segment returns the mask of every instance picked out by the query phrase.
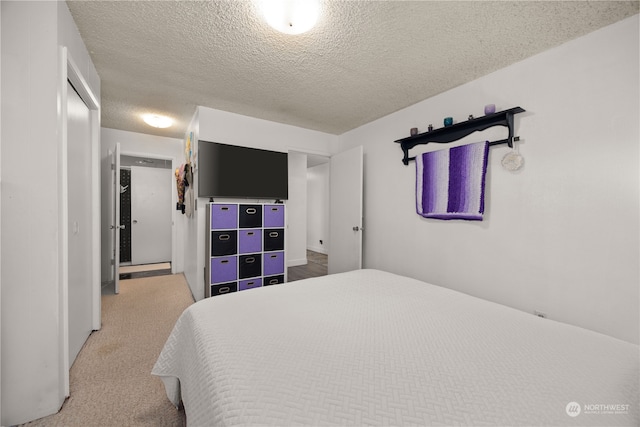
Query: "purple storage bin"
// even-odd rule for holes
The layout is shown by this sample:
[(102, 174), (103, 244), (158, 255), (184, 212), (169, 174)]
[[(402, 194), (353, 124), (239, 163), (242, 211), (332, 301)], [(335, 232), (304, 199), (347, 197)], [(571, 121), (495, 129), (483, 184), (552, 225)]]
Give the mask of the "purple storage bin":
[(238, 222), (238, 206), (234, 204), (211, 204), (211, 229), (215, 229), (219, 230), (224, 229), (233, 229), (237, 228)]
[(274, 205), (264, 205), (264, 227), (285, 227), (284, 208), (284, 204), (276, 204)]
[(263, 271), (264, 276), (282, 274), (284, 273), (284, 252), (272, 252), (268, 253), (263, 253)]
[(262, 229), (239, 229), (239, 253), (244, 254), (257, 253), (262, 252)]
[(211, 259), (210, 278), (212, 283), (218, 283), (229, 282), (237, 280), (237, 256), (228, 256), (226, 257), (216, 257)]
[(262, 287), (262, 278), (252, 278), (254, 279), (243, 280), (239, 281), (239, 291), (241, 291), (255, 288)]

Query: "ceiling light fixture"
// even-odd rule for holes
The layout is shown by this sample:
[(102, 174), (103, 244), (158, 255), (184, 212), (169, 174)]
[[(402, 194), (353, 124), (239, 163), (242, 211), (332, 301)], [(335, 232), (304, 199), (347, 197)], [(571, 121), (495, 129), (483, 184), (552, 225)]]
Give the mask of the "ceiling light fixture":
[(320, 6), (318, 0), (261, 0), (261, 9), (268, 24), (278, 31), (288, 34), (300, 34), (309, 31), (317, 22), (320, 10)]
[(165, 128), (169, 127), (173, 124), (173, 120), (168, 117), (155, 114), (146, 114), (142, 116), (144, 121), (149, 125), (153, 127), (160, 128)]

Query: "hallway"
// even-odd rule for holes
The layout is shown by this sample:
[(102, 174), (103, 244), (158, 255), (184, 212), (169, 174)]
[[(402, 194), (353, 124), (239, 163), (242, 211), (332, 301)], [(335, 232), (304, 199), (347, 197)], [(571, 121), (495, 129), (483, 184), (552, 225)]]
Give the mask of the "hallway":
[(297, 266), (288, 268), (288, 282), (291, 282), (308, 278), (323, 276), (327, 275), (328, 255), (308, 250), (307, 251), (307, 257), (308, 263), (305, 265)]

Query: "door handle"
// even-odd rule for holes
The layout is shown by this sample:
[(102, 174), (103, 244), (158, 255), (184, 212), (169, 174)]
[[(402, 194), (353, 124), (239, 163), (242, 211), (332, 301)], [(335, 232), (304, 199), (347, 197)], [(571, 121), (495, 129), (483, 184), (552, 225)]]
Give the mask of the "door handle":
[(358, 226), (354, 226), (352, 229), (354, 230), (352, 231), (359, 231), (362, 229)]

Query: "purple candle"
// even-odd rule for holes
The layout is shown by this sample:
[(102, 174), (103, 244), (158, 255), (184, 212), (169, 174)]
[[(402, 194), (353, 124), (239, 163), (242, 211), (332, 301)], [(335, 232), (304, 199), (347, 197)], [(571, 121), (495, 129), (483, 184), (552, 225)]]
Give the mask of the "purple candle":
[(496, 108), (495, 104), (487, 104), (489, 105), (485, 105), (484, 110), (485, 115), (487, 115), (492, 114), (496, 112)]

